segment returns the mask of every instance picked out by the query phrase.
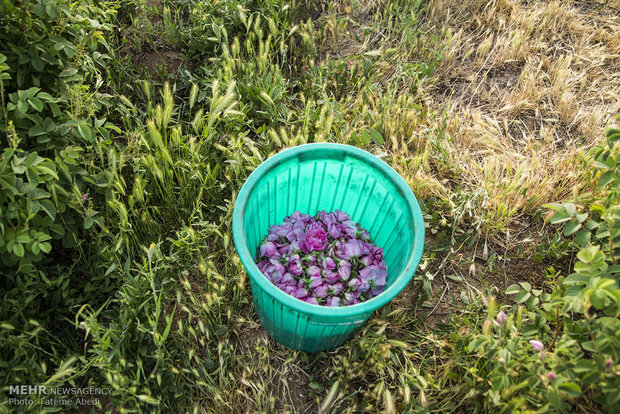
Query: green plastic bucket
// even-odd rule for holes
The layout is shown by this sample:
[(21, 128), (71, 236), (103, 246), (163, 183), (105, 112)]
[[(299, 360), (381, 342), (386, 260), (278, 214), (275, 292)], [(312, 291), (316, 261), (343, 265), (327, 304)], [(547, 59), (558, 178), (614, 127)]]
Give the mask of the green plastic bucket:
[[(290, 148), (266, 160), (250, 175), (237, 196), (233, 216), (233, 238), (239, 257), (250, 277), (254, 305), (260, 320), (267, 332), (277, 341), (290, 348), (311, 352), (332, 349), (341, 345), (363, 325), (374, 311), (392, 300), (410, 281), (420, 261), (424, 243), (424, 223), (418, 202), (406, 182), (387, 164), (368, 152), (348, 145), (317, 143)], [(384, 249), (384, 257), (388, 270), (387, 284), (383, 293), (360, 304), (341, 307), (329, 307), (310, 304), (290, 296), (276, 287), (262, 274), (253, 260), (258, 246), (267, 233), (269, 226), (282, 223), (284, 218), (297, 210), (313, 215), (322, 210), (331, 211), (342, 209), (368, 230), (374, 242)]]

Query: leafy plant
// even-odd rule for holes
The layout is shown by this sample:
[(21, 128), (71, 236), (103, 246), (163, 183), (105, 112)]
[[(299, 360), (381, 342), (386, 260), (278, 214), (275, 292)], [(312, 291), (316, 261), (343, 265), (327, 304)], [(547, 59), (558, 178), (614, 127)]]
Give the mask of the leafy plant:
[(509, 295), (515, 294), (515, 302), (518, 304), (525, 304), (528, 309), (532, 309), (536, 307), (540, 303), (540, 299), (549, 300), (549, 294), (543, 294), (543, 289), (536, 289), (532, 288), (531, 284), (527, 282), (521, 282), (518, 284), (514, 284), (508, 287), (505, 292), (508, 296)]
[[(600, 174), (598, 185), (600, 197), (592, 202), (589, 212), (579, 213), (575, 203), (550, 204), (555, 211), (551, 223), (564, 223), (564, 234), (568, 236), (576, 234), (577, 244), (583, 245), (577, 255), (578, 262), (574, 266), (574, 272), (566, 277), (559, 276), (557, 289), (550, 294), (534, 288), (527, 282), (511, 285), (505, 294), (514, 294), (517, 305), (497, 314), (494, 303), (489, 306), (489, 315), (482, 328), (482, 332), (465, 340), (467, 351), (480, 358), (475, 370), (467, 367), (469, 382), (475, 389), (472, 396), (485, 397), (479, 401), (487, 410), (498, 409), (505, 411), (532, 409), (542, 412), (555, 410), (566, 412), (578, 398), (592, 398), (606, 410), (612, 410), (619, 402), (620, 377), (617, 363), (620, 357), (620, 289), (619, 285), (620, 235), (620, 188), (617, 184), (620, 168), (620, 130), (612, 128), (608, 131), (606, 145), (593, 149), (596, 171)], [(479, 385), (488, 381), (491, 386)]]

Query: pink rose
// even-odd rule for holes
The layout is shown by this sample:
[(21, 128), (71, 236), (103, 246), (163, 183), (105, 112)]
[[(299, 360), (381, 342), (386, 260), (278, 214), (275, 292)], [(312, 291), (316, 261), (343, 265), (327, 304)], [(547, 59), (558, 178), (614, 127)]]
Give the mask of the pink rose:
[(332, 284), (334, 285), (328, 286), (328, 294), (333, 295), (338, 295), (343, 290), (343, 286), (342, 283), (339, 282), (337, 283)]
[(299, 288), (294, 291), (294, 296), (299, 299), (302, 299), (308, 296), (308, 293), (306, 289), (302, 288)]
[(362, 251), (361, 248), (361, 242), (356, 239), (351, 239), (344, 244), (341, 249), (342, 251), (342, 255), (345, 260), (348, 260), (353, 257), (359, 257)]
[(308, 267), (307, 273), (309, 277), (320, 277), (321, 275), (321, 269), (317, 266), (313, 265)]
[(266, 257), (271, 257), (275, 255), (277, 251), (276, 245), (272, 242), (270, 241), (266, 243), (265, 243), (260, 246), (260, 255)]
[(341, 279), (345, 281), (349, 279), (351, 272), (350, 266), (348, 262), (341, 262), (340, 267), (339, 265), (338, 273)]
[(340, 278), (340, 276), (339, 274), (335, 272), (325, 271), (324, 273), (325, 277), (325, 281), (330, 284), (337, 282)]
[(325, 230), (321, 224), (317, 222), (310, 224), (306, 227), (305, 235), (305, 239), (299, 243), (303, 250), (307, 253), (314, 251), (320, 251), (324, 250), (327, 246), (328, 242), (327, 237)]
[(303, 273), (303, 270), (301, 262), (299, 259), (294, 259), (289, 262), (289, 270), (291, 274), (295, 275), (299, 275)]
[(336, 218), (339, 222), (342, 222), (350, 220), (350, 216), (346, 212), (339, 210), (335, 210)]
[(340, 298), (336, 296), (332, 296), (332, 297), (327, 298), (326, 302), (326, 306), (330, 306), (335, 307), (340, 305)]
[(324, 284), (321, 284), (313, 290), (315, 296), (319, 298), (325, 298), (327, 295), (328, 286)]
[(336, 268), (336, 264), (334, 260), (330, 257), (324, 258), (322, 264), (324, 269), (330, 271), (334, 270)]
[(501, 324), (507, 320), (507, 317), (504, 311), (502, 310), (498, 313), (497, 318), (497, 323), (500, 324)]

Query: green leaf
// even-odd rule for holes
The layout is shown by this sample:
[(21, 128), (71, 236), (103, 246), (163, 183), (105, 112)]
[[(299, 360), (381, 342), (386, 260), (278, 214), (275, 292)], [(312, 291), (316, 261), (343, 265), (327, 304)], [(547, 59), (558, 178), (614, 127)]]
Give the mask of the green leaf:
[(65, 229), (59, 224), (54, 224), (49, 227), (50, 230), (59, 236), (64, 236), (65, 234)]
[(557, 390), (553, 389), (551, 389), (548, 394), (548, 398), (551, 405), (558, 410), (560, 410), (562, 406), (562, 400)]
[(610, 156), (609, 155), (609, 151), (607, 151), (607, 156), (597, 158), (594, 163), (594, 167), (598, 168), (599, 169), (606, 169), (613, 168), (614, 166), (614, 159)]
[(591, 238), (591, 234), (588, 230), (584, 229), (582, 229), (577, 232), (575, 236), (575, 240), (580, 247), (585, 247), (589, 242)]
[(583, 287), (578, 285), (572, 285), (567, 288), (564, 294), (564, 297), (576, 297), (581, 296), (581, 292), (583, 291)]
[(601, 175), (598, 182), (598, 189), (600, 190), (602, 189), (613, 180), (613, 176), (614, 172), (610, 170)]
[(590, 303), (597, 309), (603, 309), (605, 306), (605, 302), (606, 296), (603, 290), (595, 290), (590, 296)]
[(41, 205), (39, 201), (35, 200), (31, 200), (29, 214), (34, 215), (36, 215), (41, 209)]
[(79, 134), (84, 140), (88, 142), (92, 142), (93, 141), (92, 132), (91, 128), (86, 124), (78, 124), (77, 129)]
[(581, 285), (585, 284), (590, 280), (590, 276), (580, 274), (576, 273), (573, 273), (565, 278), (564, 282), (564, 285)]
[(176, 310), (176, 305), (172, 313), (169, 318), (167, 325), (162, 335), (161, 340), (161, 344), (163, 344), (167, 338), (169, 334), (174, 317), (174, 314)]
[(56, 101), (49, 93), (45, 92), (41, 91), (43, 92), (39, 92), (37, 96), (38, 98), (43, 100), (47, 102), (54, 102)]
[(38, 157), (38, 154), (35, 152), (33, 152), (29, 154), (24, 162), (24, 164), (26, 167), (30, 167), (34, 164)]
[(481, 336), (474, 339), (467, 345), (469, 352), (473, 352), (477, 350), (482, 345), (487, 342), (487, 338), (483, 336)]
[(47, 167), (42, 165), (41, 165), (34, 167), (41, 173), (49, 175), (57, 180), (59, 179), (59, 178), (56, 172), (50, 168)]
[(323, 391), (324, 387), (320, 384), (317, 382), (313, 381), (308, 384), (310, 388), (316, 391)]
[(598, 252), (599, 254), (600, 246), (589, 246), (585, 248), (581, 249), (577, 255), (577, 258), (581, 261), (587, 263), (592, 263), (597, 255)]
[(48, 253), (51, 251), (51, 244), (47, 242), (42, 242), (44, 243), (39, 243), (39, 244), (41, 251), (42, 251), (47, 254)]
[[(592, 230), (600, 226), (600, 223), (594, 220), (591, 219), (586, 222), (586, 229), (588, 230)], [(592, 206), (593, 211), (595, 207), (596, 206)], [(600, 212), (601, 215), (604, 211), (604, 209), (603, 212)]]
[(113, 124), (109, 122), (106, 122), (104, 126), (104, 128), (114, 131), (118, 133), (121, 133), (121, 129), (116, 126)]
[(28, 243), (32, 240), (28, 234), (22, 233), (18, 235), (17, 235), (15, 239), (18, 243)]
[(505, 293), (508, 295), (519, 293), (522, 289), (521, 288), (518, 284), (514, 284), (512, 285), (511, 285), (507, 288)]
[(13, 253), (18, 257), (23, 257), (25, 252), (24, 249), (23, 244), (19, 243), (15, 243), (13, 246)]
[(369, 133), (372, 140), (376, 145), (380, 146), (384, 144), (384, 139), (380, 133), (374, 129), (373, 128), (369, 128)]
[(47, 241), (52, 239), (52, 237), (46, 233), (41, 232), (37, 232), (37, 233), (36, 237), (39, 242)]
[(608, 278), (601, 278), (596, 285), (597, 289), (602, 290), (600, 289), (605, 289), (610, 288), (616, 284), (616, 281), (612, 279)]
[(557, 224), (570, 220), (571, 216), (567, 214), (568, 213), (562, 211), (558, 211), (552, 216), (551, 221), (550, 219), (551, 224)]
[(38, 200), (51, 197), (50, 196), (50, 194), (46, 191), (39, 188), (35, 188), (27, 195), (33, 200)]
[(34, 187), (38, 186), (38, 185), (41, 181), (41, 180), (35, 169), (36, 168), (27, 168), (25, 172), (29, 183)]
[(531, 309), (537, 306), (539, 302), (539, 300), (537, 297), (533, 296), (531, 296), (526, 302), (526, 306), (530, 309)]
[(529, 299), (531, 295), (530, 292), (523, 290), (516, 295), (515, 300), (517, 304), (523, 303)]
[(46, 212), (49, 217), (53, 220), (55, 220), (57, 211), (55, 206), (53, 202), (51, 200), (47, 200), (43, 199), (45, 200), (40, 200), (41, 209)]
[(43, 104), (41, 100), (35, 97), (28, 99), (28, 103), (38, 112), (42, 111), (43, 109)]
[(564, 205), (566, 213), (570, 216), (574, 216), (576, 213), (576, 208), (575, 204), (571, 203), (565, 203), (562, 205)]
[(612, 407), (616, 405), (620, 399), (620, 393), (618, 393), (616, 389), (613, 388), (613, 384), (612, 386), (611, 384), (607, 387), (611, 388), (607, 394), (606, 399), (607, 406)]
[(363, 145), (369, 145), (371, 141), (371, 138), (369, 134), (365, 131), (360, 131), (359, 136), (360, 139)]
[(74, 75), (79, 71), (75, 68), (71, 67), (62, 71), (58, 76), (61, 77), (69, 77)]
[(27, 103), (21, 100), (17, 102), (17, 110), (20, 114), (24, 115), (27, 113), (28, 107)]
[(588, 213), (582, 213), (580, 214), (576, 214), (576, 218), (579, 223), (583, 223), (588, 217)]
[(560, 203), (548, 203), (550, 204), (545, 204), (541, 207), (551, 209), (555, 211), (564, 211), (564, 208), (562, 204)]
[(38, 17), (42, 17), (44, 13), (44, 5), (40, 3), (35, 3), (32, 7), (32, 12)]
[(560, 385), (559, 388), (562, 392), (563, 391), (570, 396), (574, 398), (578, 398), (581, 393), (581, 388), (576, 384), (571, 382), (567, 382)]
[(74, 50), (74, 46), (70, 44), (66, 44), (63, 50), (69, 59), (71, 59), (73, 58), (75, 53)]
[(563, 233), (567, 237), (573, 234), (579, 230), (582, 226), (582, 224), (574, 221), (569, 221), (565, 226)]
[[(12, 166), (12, 169), (15, 174), (22, 174), (26, 171), (26, 167), (23, 165), (14, 163)], [(16, 157), (15, 160), (18, 160)]]
[(39, 72), (42, 72), (45, 64), (43, 60), (38, 57), (35, 57), (31, 59), (31, 63), (34, 69)]
[(593, 370), (596, 368), (596, 364), (592, 361), (590, 360), (580, 359), (573, 368), (574, 373), (585, 373)]
[(16, 182), (14, 177), (7, 175), (2, 175), (4, 176), (0, 176), (0, 188), (5, 187), (3, 188), (7, 189), (13, 193), (13, 195), (17, 195), (21, 194), (19, 190), (15, 187)]
[(52, 19), (56, 19), (57, 15), (57, 11), (56, 10), (51, 4), (47, 4), (45, 7), (46, 12), (48, 16)]

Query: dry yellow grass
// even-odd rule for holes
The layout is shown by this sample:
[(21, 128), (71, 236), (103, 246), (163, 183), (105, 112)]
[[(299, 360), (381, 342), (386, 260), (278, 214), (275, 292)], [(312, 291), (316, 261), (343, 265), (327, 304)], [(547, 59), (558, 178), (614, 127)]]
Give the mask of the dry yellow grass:
[(588, 184), (580, 155), (603, 137), (605, 129), (620, 110), (620, 1), (587, 2), (495, 0), (432, 0), (424, 28), (431, 33), (445, 33), (441, 63), (434, 74), (435, 82), (423, 89), (422, 100), (435, 110), (448, 114), (447, 133), (453, 138), (446, 150), (452, 162), (461, 168), (459, 180), (472, 189), (484, 189), (489, 197), (485, 213), (488, 220), (499, 220), (503, 226), (511, 216), (533, 211), (544, 203), (562, 199)]
[[(524, 215), (533, 213), (544, 204), (569, 198), (593, 184), (587, 165), (586, 152), (603, 139), (605, 130), (620, 111), (620, 1), (470, 0), (430, 0), (420, 22), (403, 16), (399, 28), (419, 26), (424, 34), (413, 42), (404, 40), (405, 34), (397, 31), (386, 36), (384, 13), (393, 3), (382, 0), (360, 0), (353, 2), (335, 1), (322, 29), (317, 65), (325, 68), (336, 59), (349, 64), (340, 72), (342, 76), (367, 56), (380, 56), (371, 77), (353, 80), (373, 83), (358, 94), (344, 94), (348, 130), (338, 132), (346, 143), (354, 132), (374, 125), (384, 133), (386, 148), (393, 156), (393, 165), (424, 200), (435, 195), (458, 211), (459, 198), (465, 193), (476, 198), (470, 208), (473, 220), (493, 232), (509, 228)], [(436, 52), (440, 54), (440, 63), (428, 77), (417, 85), (418, 64), (432, 61)], [(333, 82), (325, 90), (338, 90), (340, 84)]]

